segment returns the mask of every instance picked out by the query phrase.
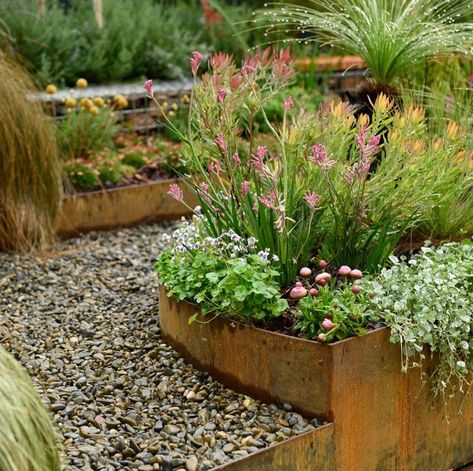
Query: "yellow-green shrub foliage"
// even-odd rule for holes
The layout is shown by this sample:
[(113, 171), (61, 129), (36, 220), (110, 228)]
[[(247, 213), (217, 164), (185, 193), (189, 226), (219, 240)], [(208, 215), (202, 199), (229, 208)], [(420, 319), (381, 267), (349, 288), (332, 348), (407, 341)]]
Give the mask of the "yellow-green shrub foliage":
[(39, 103), (31, 101), (28, 96), (34, 88), (29, 78), (23, 70), (0, 53), (0, 230), (0, 252), (13, 250), (22, 251), (39, 248), (51, 240), (53, 233), (53, 225), (60, 202), (61, 192), (59, 155), (53, 130)]

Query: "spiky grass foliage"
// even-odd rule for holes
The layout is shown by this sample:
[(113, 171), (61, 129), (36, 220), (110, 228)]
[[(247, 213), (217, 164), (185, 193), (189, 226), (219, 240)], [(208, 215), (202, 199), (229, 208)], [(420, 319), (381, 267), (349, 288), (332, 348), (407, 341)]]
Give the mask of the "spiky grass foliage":
[(60, 460), (58, 450), (58, 440), (50, 418), (26, 371), (8, 352), (0, 348), (0, 422), (1, 426), (0, 441), (0, 470), (5, 471), (60, 471)]
[(347, 53), (361, 56), (367, 63), (372, 76), (378, 85), (391, 85), (411, 71), (414, 66), (423, 64), (428, 60), (451, 56), (453, 54), (468, 55), (472, 53), (472, 41), (473, 23), (460, 22), (470, 13), (473, 5), (471, 0), (310, 0), (311, 8), (287, 4), (283, 5), (271, 4), (269, 8), (262, 11), (262, 18), (266, 17), (275, 29), (283, 28), (287, 32), (298, 31), (315, 33), (315, 40), (323, 41)]
[(437, 161), (439, 175), (455, 167), (457, 171), (454, 180), (438, 203), (428, 208), (420, 226), (415, 229), (423, 239), (442, 240), (457, 240), (473, 235), (473, 92), (469, 74), (470, 65), (453, 60), (441, 66), (434, 66), (431, 71), (435, 78), (420, 84), (414, 89), (402, 90), (400, 97), (401, 106), (406, 109), (412, 108), (419, 104), (423, 106), (425, 114), (425, 130), (434, 148), (444, 148), (449, 158)]
[(0, 54), (0, 134), (0, 251), (25, 251), (41, 247), (52, 239), (54, 222), (61, 198), (60, 177), (60, 162), (53, 129), (44, 114), (39, 104), (28, 100), (27, 95), (34, 88), (27, 75), (16, 65)]

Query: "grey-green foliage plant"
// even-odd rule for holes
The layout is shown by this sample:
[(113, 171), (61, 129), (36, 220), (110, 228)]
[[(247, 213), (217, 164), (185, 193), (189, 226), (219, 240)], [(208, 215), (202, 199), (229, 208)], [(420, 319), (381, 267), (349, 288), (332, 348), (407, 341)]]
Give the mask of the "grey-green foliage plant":
[(412, 71), (416, 65), (422, 65), (428, 60), (448, 57), (454, 54), (470, 55), (472, 53), (473, 23), (461, 22), (470, 14), (472, 6), (471, 0), (310, 0), (310, 7), (287, 4), (282, 5), (271, 4), (269, 8), (262, 10), (261, 18), (268, 24), (278, 30), (282, 29), (289, 33), (296, 31), (314, 33), (316, 40), (325, 42), (347, 53), (358, 55), (366, 61), (372, 76), (379, 85), (388, 85)]
[(0, 348), (0, 465), (0, 471), (59, 471), (61, 468), (60, 464), (58, 440), (50, 417), (24, 368), (7, 352)]
[(369, 289), (373, 289), (377, 296), (372, 300), (371, 317), (375, 320), (382, 320), (391, 330), (391, 342), (400, 343), (403, 359), (403, 369), (422, 366), (427, 354), (425, 349), (427, 345), (431, 352), (439, 355), (438, 365), (432, 375), (434, 392), (448, 397), (458, 391), (464, 391), (469, 385), (473, 368), (473, 245), (468, 242), (458, 244), (452, 243), (435, 248), (426, 245), (421, 251), (409, 260), (392, 258), (393, 266), (382, 270), (375, 280), (364, 285)]

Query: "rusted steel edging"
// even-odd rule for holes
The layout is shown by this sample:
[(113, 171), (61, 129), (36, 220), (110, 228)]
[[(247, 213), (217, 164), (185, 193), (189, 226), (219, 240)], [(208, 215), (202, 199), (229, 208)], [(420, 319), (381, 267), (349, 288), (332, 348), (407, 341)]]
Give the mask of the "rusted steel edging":
[(306, 471), (310, 470), (325, 471), (334, 471), (334, 464), (333, 460), (335, 452), (334, 447), (334, 428), (333, 424), (327, 424), (316, 429), (288, 439), (282, 442), (277, 443), (240, 459), (221, 465), (213, 469), (213, 471), (290, 471), (294, 470)]
[(296, 59), (295, 63), (297, 71), (305, 72), (309, 71), (312, 67), (318, 72), (341, 72), (349, 70), (361, 70), (366, 69), (367, 65), (365, 61), (359, 56), (350, 55), (348, 56), (326, 56), (302, 58)]
[(100, 191), (73, 194), (63, 198), (60, 211), (55, 225), (57, 234), (61, 237), (67, 238), (91, 231), (100, 230), (108, 230), (123, 227), (128, 227), (147, 222), (155, 222), (178, 219), (182, 216), (187, 216), (191, 213), (186, 206), (167, 195), (170, 184), (178, 184), (183, 192), (185, 201), (189, 202), (192, 208), (195, 198), (180, 179), (166, 179), (154, 182), (133, 185)]
[[(423, 384), (419, 369), (413, 369), (407, 374), (401, 372), (401, 359), (399, 346), (389, 342), (389, 329), (379, 329), (365, 335), (326, 345), (270, 332), (218, 318), (209, 323), (187, 322), (190, 315), (198, 312), (198, 307), (168, 298), (165, 290), (160, 286), (160, 325), (163, 338), (196, 367), (207, 371), (216, 379), (234, 389), (265, 401), (290, 402), (296, 410), (306, 415), (320, 417), (334, 422), (334, 470), (393, 471), (443, 471), (466, 464), (473, 455), (473, 394), (453, 399), (445, 409), (442, 398), (432, 396), (430, 384)], [(435, 358), (425, 361), (425, 371), (430, 374), (437, 364)], [(463, 399), (462, 415), (457, 414)], [(449, 422), (444, 416), (449, 413)]]

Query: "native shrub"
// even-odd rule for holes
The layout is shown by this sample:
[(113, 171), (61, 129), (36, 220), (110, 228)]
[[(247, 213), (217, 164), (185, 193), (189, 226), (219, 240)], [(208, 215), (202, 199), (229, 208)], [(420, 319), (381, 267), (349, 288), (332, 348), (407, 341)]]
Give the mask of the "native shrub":
[(68, 160), (72, 160), (81, 158), (86, 159), (93, 156), (104, 148), (112, 146), (114, 137), (118, 130), (117, 121), (117, 116), (113, 109), (117, 105), (107, 103), (100, 97), (90, 98), (84, 97), (79, 100), (70, 97), (65, 100), (67, 111), (64, 119), (59, 122), (58, 139), (64, 157)]
[[(265, 120), (275, 140), (276, 152), (272, 155), (266, 146), (256, 144), (255, 122), (257, 113), (265, 116), (264, 107), (272, 97), (286, 86), (292, 74), (289, 51), (272, 51), (268, 49), (247, 59), (241, 69), (236, 67), (229, 56), (220, 53), (213, 56), (209, 62), (210, 72), (203, 75), (202, 80), (195, 82), (187, 135), (179, 133), (184, 142), (185, 162), (192, 174), (188, 181), (199, 200), (204, 215), (203, 222), (209, 235), (215, 237), (231, 229), (240, 236), (255, 238), (259, 250), (268, 250), (279, 257), (278, 267), (283, 285), (289, 283), (296, 273), (298, 261), (307, 261), (317, 238), (316, 223), (320, 216), (319, 197), (315, 191), (319, 174), (309, 171), (310, 165), (299, 142), (303, 129), (301, 125), (293, 125), (291, 119), (292, 97), (285, 98), (283, 122), (276, 130), (266, 117)], [(195, 76), (202, 56), (194, 52), (193, 71)], [(240, 138), (243, 134), (247, 138), (243, 147)], [(148, 82), (150, 94), (153, 90)]]

